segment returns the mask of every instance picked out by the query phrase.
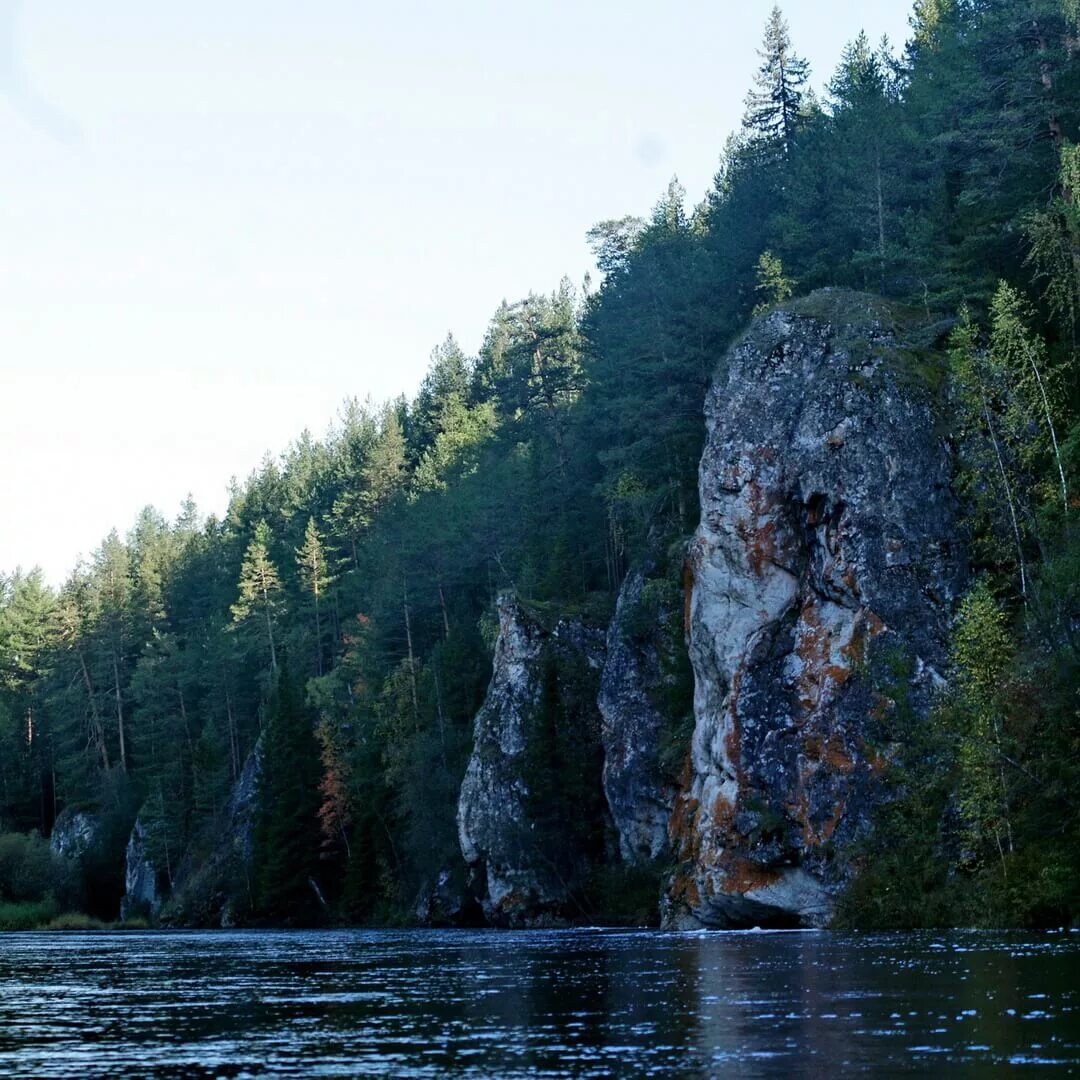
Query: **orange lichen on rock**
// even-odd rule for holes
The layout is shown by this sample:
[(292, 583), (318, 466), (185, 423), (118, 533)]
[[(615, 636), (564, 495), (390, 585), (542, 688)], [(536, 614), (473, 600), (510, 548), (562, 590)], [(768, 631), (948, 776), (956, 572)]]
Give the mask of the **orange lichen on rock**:
[(745, 545), (747, 565), (753, 573), (760, 576), (766, 564), (775, 557), (777, 524), (772, 512), (773, 507), (763, 490), (760, 483), (751, 479), (747, 484), (749, 510), (752, 516), (752, 523), (744, 521), (737, 524), (736, 530)]
[(886, 629), (884, 622), (872, 610), (863, 609), (856, 618), (853, 628), (851, 639), (847, 644), (841, 647), (840, 652), (849, 662), (852, 668), (865, 660), (869, 643)]
[(712, 822), (715, 833), (729, 835), (733, 829), (736, 806), (723, 795), (719, 794), (714, 801), (712, 809)]
[(834, 770), (843, 773), (849, 773), (855, 769), (855, 762), (848, 751), (840, 735), (834, 734), (827, 743), (822, 760)]
[(702, 901), (700, 890), (697, 883), (691, 874), (685, 871), (677, 873), (672, 879), (669, 889), (669, 894), (672, 900), (692, 910), (700, 908)]
[(767, 520), (764, 524), (750, 531), (747, 543), (747, 561), (752, 571), (759, 576), (763, 571), (764, 567), (775, 555), (775, 546), (776, 523), (772, 520)]
[(824, 670), (830, 657), (830, 634), (823, 625), (816, 602), (808, 599), (800, 613), (800, 626), (794, 650), (802, 665), (796, 680), (796, 687), (799, 703), (807, 713), (812, 712), (818, 704), (822, 693)]
[(779, 871), (759, 865), (744, 857), (729, 853), (725, 853), (718, 862), (723, 874), (720, 883), (721, 890), (726, 893), (746, 893), (762, 889), (775, 884), (782, 877)]
[(498, 909), (505, 914), (512, 914), (528, 905), (529, 899), (527, 895), (519, 889), (514, 888), (508, 892), (499, 899), (497, 906)]
[(701, 843), (701, 833), (698, 827), (700, 804), (698, 800), (685, 793), (676, 800), (669, 823), (669, 834), (673, 849), (684, 857), (696, 860), (699, 855)]
[(841, 580), (851, 595), (857, 599), (861, 596), (861, 591), (859, 585), (858, 579), (853, 569), (847, 569), (841, 575)]

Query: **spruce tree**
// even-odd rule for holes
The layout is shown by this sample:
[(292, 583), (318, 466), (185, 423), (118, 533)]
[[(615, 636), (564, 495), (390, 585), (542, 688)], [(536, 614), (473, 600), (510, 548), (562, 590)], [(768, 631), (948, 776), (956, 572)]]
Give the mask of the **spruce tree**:
[(296, 559), (303, 587), (311, 599), (314, 622), (315, 650), (315, 674), (320, 677), (323, 673), (323, 654), (324, 650), (321, 611), (321, 603), (330, 580), (322, 538), (313, 517), (308, 520), (302, 546), (296, 550)]
[(319, 820), (321, 768), (319, 747), (313, 728), (312, 718), (285, 663), (280, 668), (271, 704), (269, 722), (263, 737), (260, 761), (256, 842), (256, 885), (258, 914), (268, 919), (293, 923), (310, 923), (320, 916), (316, 876), (320, 839)]
[(276, 616), (280, 603), (281, 583), (277, 568), (270, 558), (269, 549), (271, 541), (270, 529), (265, 520), (261, 520), (256, 527), (254, 536), (247, 549), (243, 560), (238, 587), (239, 597), (231, 609), (234, 621), (242, 626), (258, 618), (264, 627), (269, 656), (271, 673), (277, 669), (277, 653), (275, 637)]
[(766, 24), (763, 44), (759, 53), (762, 63), (755, 77), (755, 88), (747, 95), (744, 127), (768, 143), (779, 146), (785, 155), (789, 155), (793, 144), (805, 86), (809, 77), (809, 63), (793, 51), (788, 25), (778, 5), (772, 11)]

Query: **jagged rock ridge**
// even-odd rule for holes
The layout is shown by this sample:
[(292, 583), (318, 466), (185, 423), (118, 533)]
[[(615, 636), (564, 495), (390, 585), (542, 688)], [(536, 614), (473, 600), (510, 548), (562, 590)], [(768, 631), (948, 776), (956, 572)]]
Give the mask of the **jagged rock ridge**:
[(664, 775), (660, 762), (662, 736), (670, 721), (657, 698), (672, 676), (664, 671), (663, 653), (683, 648), (680, 629), (677, 641), (672, 641), (669, 627), (671, 611), (661, 603), (656, 611), (639, 612), (649, 584), (664, 584), (659, 581), (649, 582), (643, 568), (632, 570), (623, 583), (608, 632), (606, 656), (601, 679), (598, 704), (603, 721), (602, 736), (604, 755), (603, 775), (604, 793), (618, 836), (620, 859), (626, 864), (641, 864), (668, 855), (668, 826), (675, 795), (674, 784)]
[[(499, 632), (493, 658), (493, 673), (485, 700), (475, 719), (473, 749), (461, 789), (458, 808), (459, 842), (486, 920), (495, 925), (535, 925), (563, 917), (578, 875), (585, 867), (581, 862), (567, 870), (546, 842), (529, 796), (536, 779), (530, 775), (530, 750), (536, 747), (547, 679), (556, 679), (555, 694), (584, 698), (595, 715), (596, 686), (603, 657), (603, 633), (576, 619), (562, 619), (549, 631), (508, 593), (498, 599)], [(565, 682), (566, 673), (575, 669), (586, 685), (573, 690)]]
[(935, 430), (932, 394), (916, 377), (889, 315), (867, 297), (827, 292), (759, 319), (731, 352), (706, 401), (707, 442), (700, 468), (701, 522), (690, 551), (689, 643), (696, 680), (692, 775), (672, 817), (672, 842), (680, 864), (666, 897), (666, 921), (671, 925), (825, 924), (849, 870), (842, 855), (866, 829), (881, 794), (879, 779), (899, 706), (924, 717), (943, 661), (947, 621), (963, 577), (964, 557), (958, 539), (947, 446)]

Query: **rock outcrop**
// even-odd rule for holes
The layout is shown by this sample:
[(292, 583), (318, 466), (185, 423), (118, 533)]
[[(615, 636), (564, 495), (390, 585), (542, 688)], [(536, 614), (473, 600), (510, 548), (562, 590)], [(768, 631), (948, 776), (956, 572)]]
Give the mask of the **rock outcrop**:
[(69, 859), (78, 864), (83, 862), (100, 837), (101, 829), (100, 817), (92, 812), (64, 809), (55, 821), (50, 838), (50, 847), (56, 853)]
[[(595, 788), (599, 795), (599, 720), (594, 702), (603, 654), (603, 634), (578, 620), (561, 620), (549, 630), (510, 595), (504, 594), (498, 600), (499, 632), (494, 651), (492, 679), (484, 702), (475, 719), (473, 748), (460, 793), (457, 818), (460, 847), (470, 874), (473, 890), (489, 923), (507, 926), (541, 925), (560, 918), (569, 902), (578, 862), (571, 837), (556, 835), (549, 820), (537, 820), (542, 807), (545, 815), (558, 812), (541, 791), (553, 746), (542, 743), (560, 737), (555, 717), (545, 714), (552, 709), (591, 710), (595, 732), (585, 750), (595, 744), (597, 761)], [(577, 716), (575, 735), (588, 726), (588, 717)]]
[(433, 879), (422, 886), (414, 906), (414, 916), (420, 924), (435, 927), (471, 927), (482, 926), (485, 921), (482, 909), (465, 883), (460, 865), (441, 867)]
[(621, 861), (633, 865), (664, 857), (668, 850), (668, 826), (676, 789), (661, 767), (661, 738), (673, 720), (661, 699), (674, 677), (664, 666), (683, 647), (681, 612), (677, 612), (677, 640), (671, 640), (671, 605), (664, 596), (649, 604), (649, 590), (661, 591), (666, 583), (661, 579), (649, 581), (642, 569), (632, 571), (623, 583), (609, 629), (598, 702), (602, 720), (604, 794), (617, 832)]
[(157, 886), (157, 872), (148, 850), (146, 830), (141, 819), (137, 819), (132, 829), (125, 851), (125, 894), (121, 900), (120, 911), (121, 919), (126, 920), (134, 916), (155, 917), (162, 901)]
[(256, 744), (233, 787), (228, 803), (215, 822), (211, 833), (196, 840), (188, 849), (175, 872), (173, 890), (167, 902), (161, 906), (161, 923), (187, 926), (230, 927), (250, 916), (252, 901), (250, 870), (254, 849), (256, 799), (260, 760), (260, 745)]
[(665, 916), (668, 925), (823, 925), (847, 873), (844, 851), (865, 831), (883, 792), (879, 777), (904, 717), (925, 717), (943, 662), (948, 617), (963, 580), (964, 561), (950, 488), (950, 455), (935, 427), (933, 392), (919, 376), (919, 357), (905, 348), (888, 311), (867, 297), (827, 291), (760, 318), (733, 348), (706, 401), (707, 442), (700, 468), (701, 523), (691, 547), (688, 625), (695, 686), (693, 773), (672, 814), (672, 842), (679, 865), (667, 892)]

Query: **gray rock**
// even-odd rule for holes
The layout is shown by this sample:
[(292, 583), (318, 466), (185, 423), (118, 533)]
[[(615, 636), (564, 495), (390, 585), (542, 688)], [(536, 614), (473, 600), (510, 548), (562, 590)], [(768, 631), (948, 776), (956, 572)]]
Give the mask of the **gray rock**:
[(55, 820), (50, 839), (50, 847), (56, 853), (69, 859), (80, 864), (99, 838), (101, 829), (101, 823), (98, 815), (88, 811), (77, 811), (65, 808)]
[(529, 816), (526, 753), (532, 722), (542, 701), (546, 658), (580, 661), (597, 679), (603, 659), (603, 635), (578, 620), (562, 620), (549, 632), (508, 593), (498, 598), (499, 632), (494, 651), (492, 676), (484, 703), (475, 719), (473, 748), (459, 796), (457, 819), (460, 848), (486, 919), (494, 925), (542, 925), (556, 919), (568, 901), (572, 884), (554, 870), (536, 841), (535, 824)]
[(695, 675), (693, 775), (674, 808), (670, 834), (680, 865), (669, 886), (664, 915), (668, 925), (825, 924), (850, 872), (843, 855), (866, 830), (884, 791), (879, 778), (896, 734), (892, 726), (898, 708), (924, 718), (944, 666), (947, 619), (964, 580), (965, 560), (950, 489), (951, 455), (935, 428), (934, 395), (916, 376), (886, 308), (867, 297), (830, 290), (760, 318), (730, 352), (706, 402), (707, 441), (700, 468), (701, 522), (691, 547), (690, 653)]
[(671, 608), (661, 605), (658, 611), (650, 614), (649, 625), (643, 628), (636, 626), (637, 607), (641, 604), (646, 583), (645, 573), (639, 569), (631, 572), (623, 583), (608, 633), (598, 704), (602, 719), (602, 739), (604, 751), (603, 783), (606, 800), (618, 835), (620, 858), (626, 864), (640, 864), (666, 856), (668, 848), (668, 827), (676, 788), (662, 773), (660, 762), (660, 739), (668, 720), (656, 702), (667, 676), (663, 670), (662, 651), (684, 647), (682, 641), (668, 642)]
[(123, 921), (138, 915), (154, 917), (160, 908), (162, 900), (157, 887), (157, 871), (148, 851), (146, 830), (141, 820), (136, 818), (125, 851), (125, 894), (121, 900), (120, 914)]
[(258, 743), (249, 756), (234, 786), (227, 804), (207, 836), (197, 838), (185, 854), (174, 874), (173, 890), (166, 904), (162, 905), (159, 918), (162, 923), (189, 926), (213, 926), (230, 927), (240, 924), (251, 913), (252, 899), (250, 870), (254, 849), (256, 799), (260, 762)]
[(420, 891), (414, 909), (415, 918), (424, 925), (439, 927), (453, 926), (457, 927), (483, 925), (483, 912), (469, 892), (459, 865), (454, 867), (446, 866), (440, 869), (433, 880), (424, 884)]

